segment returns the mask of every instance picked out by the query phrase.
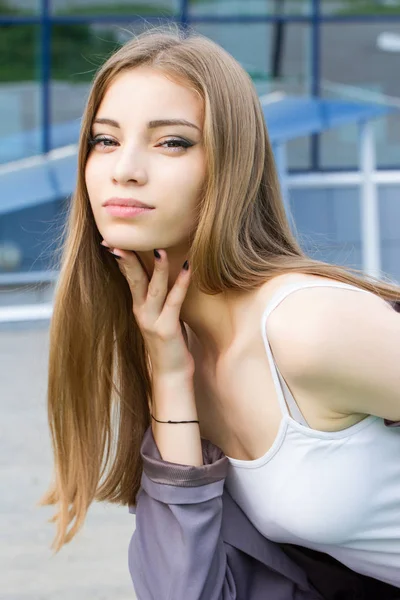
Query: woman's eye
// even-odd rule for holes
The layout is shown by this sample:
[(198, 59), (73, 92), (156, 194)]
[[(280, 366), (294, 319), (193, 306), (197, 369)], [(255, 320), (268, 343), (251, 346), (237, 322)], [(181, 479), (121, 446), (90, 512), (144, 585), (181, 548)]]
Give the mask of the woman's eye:
[(184, 140), (178, 139), (169, 139), (171, 140), (167, 140), (161, 144), (159, 145), (161, 146), (175, 150), (182, 148), (186, 149), (194, 145)]
[[(104, 149), (114, 147), (119, 143), (112, 139), (105, 137), (98, 136), (100, 137), (89, 138), (88, 142), (90, 147), (99, 147), (99, 149)], [(170, 139), (158, 145), (160, 146), (169, 149), (173, 150), (174, 152), (191, 147), (193, 144), (185, 140), (181, 139)]]
[(103, 148), (112, 147), (118, 144), (117, 143), (116, 141), (109, 138), (103, 137), (94, 137), (96, 138), (91, 138), (87, 141), (91, 147), (100, 146), (100, 148)]

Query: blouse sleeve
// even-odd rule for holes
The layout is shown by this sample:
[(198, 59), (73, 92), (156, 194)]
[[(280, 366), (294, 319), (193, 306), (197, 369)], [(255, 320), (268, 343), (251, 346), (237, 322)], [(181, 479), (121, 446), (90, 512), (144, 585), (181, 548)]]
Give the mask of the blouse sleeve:
[(136, 513), (136, 528), (129, 547), (129, 569), (138, 600), (233, 600), (237, 598), (235, 582), (228, 564), (224, 543), (221, 536), (222, 496), (229, 461), (221, 450), (210, 442), (202, 439), (203, 466), (181, 465), (162, 460), (154, 439), (150, 426), (144, 437), (141, 450), (143, 469), (141, 484), (135, 507), (130, 507), (130, 512)]

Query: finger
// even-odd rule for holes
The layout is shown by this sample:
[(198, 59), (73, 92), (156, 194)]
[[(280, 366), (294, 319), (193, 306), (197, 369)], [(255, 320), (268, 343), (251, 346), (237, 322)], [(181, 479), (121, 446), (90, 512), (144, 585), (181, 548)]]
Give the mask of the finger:
[(132, 297), (134, 309), (142, 306), (146, 300), (148, 287), (148, 277), (139, 260), (135, 252), (113, 248), (113, 254), (121, 259), (117, 263), (120, 268), (128, 283)]
[(191, 274), (190, 266), (188, 265), (188, 269), (182, 268), (178, 276), (165, 301), (163, 310), (160, 316), (160, 326), (164, 326), (167, 330), (170, 324), (171, 330), (180, 319), (180, 312), (190, 284)]
[(154, 322), (158, 319), (164, 305), (168, 289), (169, 266), (167, 252), (164, 250), (159, 249), (158, 252), (161, 258), (155, 258), (153, 273), (148, 288), (146, 307), (146, 315)]

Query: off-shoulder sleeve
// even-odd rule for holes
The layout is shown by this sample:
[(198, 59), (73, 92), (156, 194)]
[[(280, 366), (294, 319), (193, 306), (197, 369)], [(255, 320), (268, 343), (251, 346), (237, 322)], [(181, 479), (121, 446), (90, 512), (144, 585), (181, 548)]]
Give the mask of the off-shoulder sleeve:
[(223, 489), (228, 467), (228, 460), (221, 450), (210, 442), (202, 439), (203, 466), (181, 465), (162, 460), (155, 442), (150, 426), (144, 437), (141, 450), (143, 462), (143, 471), (140, 490), (137, 497), (135, 507), (130, 507), (130, 512), (136, 513), (136, 528), (129, 545), (129, 568), (138, 600), (233, 600), (237, 598), (235, 582), (228, 564), (224, 543), (221, 536), (222, 502)]

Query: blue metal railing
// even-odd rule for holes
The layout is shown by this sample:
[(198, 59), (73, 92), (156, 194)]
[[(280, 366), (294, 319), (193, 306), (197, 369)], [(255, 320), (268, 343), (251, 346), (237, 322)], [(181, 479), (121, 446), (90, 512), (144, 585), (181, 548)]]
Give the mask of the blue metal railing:
[(41, 59), (40, 71), (41, 75), (41, 114), (42, 136), (41, 147), (42, 153), (48, 153), (51, 148), (50, 134), (51, 116), (50, 93), (51, 65), (51, 20), (49, 0), (41, 0), (41, 13), (40, 17), (41, 35), (40, 53)]
[[(238, 15), (191, 15), (187, 14), (187, 23), (245, 23), (276, 22), (311, 23), (313, 19), (313, 14), (307, 15)], [(165, 16), (161, 15), (142, 15), (138, 16), (126, 14), (86, 15), (65, 16), (52, 14), (49, 18), (52, 24), (72, 24), (120, 22), (146, 21), (174, 20), (182, 22), (181, 15), (185, 13), (181, 12), (176, 15)], [(384, 13), (380, 15), (356, 15), (352, 14), (320, 15), (317, 20), (322, 23), (341, 23), (346, 22), (351, 23), (355, 22), (366, 23), (374, 22), (379, 23), (390, 21), (400, 22), (400, 14), (392, 14)], [(42, 19), (40, 15), (24, 16), (0, 15), (0, 25), (13, 25), (40, 24)], [(311, 0), (318, 4), (321, 0)]]
[[(321, 51), (320, 36), (320, 22), (321, 18), (320, 9), (320, 0), (312, 0), (312, 22), (311, 49), (312, 47), (311, 56), (312, 63), (311, 74), (311, 95), (315, 97), (320, 97), (320, 92), (321, 75), (320, 70), (320, 55)], [(320, 135), (313, 135), (311, 138), (310, 150), (311, 156), (311, 170), (318, 170), (319, 166), (319, 162)]]

